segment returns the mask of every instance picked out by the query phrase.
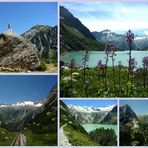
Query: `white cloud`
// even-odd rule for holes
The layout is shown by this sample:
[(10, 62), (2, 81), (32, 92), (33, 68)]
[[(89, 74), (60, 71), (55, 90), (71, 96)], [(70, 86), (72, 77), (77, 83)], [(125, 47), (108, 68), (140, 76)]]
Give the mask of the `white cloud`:
[(61, 5), (65, 6), (74, 16), (80, 19), (82, 23), (86, 26), (92, 31), (100, 31), (105, 29), (109, 29), (113, 31), (117, 31), (121, 30), (122, 32), (123, 30), (125, 31), (129, 29), (147, 29), (148, 27), (148, 17), (145, 16), (148, 14), (148, 3), (146, 2), (141, 3), (135, 2), (136, 3), (124, 2), (94, 2), (78, 3), (74, 3), (70, 2), (72, 3), (62, 3)]
[(148, 35), (148, 30), (146, 30), (145, 32), (144, 30), (144, 35)]

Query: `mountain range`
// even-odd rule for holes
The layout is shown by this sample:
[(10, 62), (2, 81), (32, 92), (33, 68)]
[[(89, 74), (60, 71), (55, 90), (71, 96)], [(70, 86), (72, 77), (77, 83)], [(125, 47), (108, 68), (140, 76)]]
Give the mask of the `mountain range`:
[[(105, 43), (108, 43), (109, 42), (113, 44), (113, 45), (121, 50), (128, 50), (128, 47), (125, 39), (125, 35), (124, 34), (120, 34), (110, 31), (112, 30), (107, 29), (99, 32), (96, 31), (91, 33), (95, 36), (96, 40), (101, 41)], [(133, 50), (147, 50), (148, 48), (148, 36), (144, 35), (135, 35), (134, 43), (133, 48), (134, 46)]]
[[(57, 145), (57, 86), (54, 86), (52, 90), (49, 92), (48, 96), (45, 100), (41, 101), (35, 101), (37, 102), (29, 101), (18, 102), (16, 103), (7, 105), (5, 104), (1, 104), (0, 107), (0, 128), (4, 128), (10, 131), (17, 132), (22, 132), (27, 138), (28, 144), (26, 145), (38, 145), (38, 141), (43, 145)], [(48, 143), (46, 140), (46, 136), (45, 138), (43, 135), (47, 134), (48, 136), (47, 137), (54, 136), (54, 137), (48, 139)], [(41, 137), (35, 144), (35, 137), (39, 137), (40, 135)]]
[(97, 107), (79, 106), (67, 105), (67, 106), (69, 110), (69, 112), (79, 123), (84, 124), (97, 124), (101, 123), (108, 124), (117, 124), (117, 106), (111, 105), (113, 106), (101, 107)]
[[(102, 136), (103, 142), (106, 137), (107, 139), (109, 135), (103, 133), (106, 131), (107, 132), (104, 128), (100, 128), (100, 131), (97, 133), (98, 128), (92, 132), (96, 132), (95, 137), (98, 140), (94, 140), (94, 136), (90, 137), (92, 133), (87, 132), (83, 126), (82, 124), (117, 124), (117, 106), (116, 105), (107, 107), (93, 107), (81, 106), (67, 105), (62, 101), (60, 101), (60, 117), (61, 137), (61, 141), (64, 146), (65, 144), (64, 138), (65, 136), (61, 133), (65, 133), (70, 143), (71, 144), (77, 146), (95, 146), (100, 145), (100, 144), (102, 140), (99, 139), (99, 141), (97, 138)], [(100, 136), (97, 134), (101, 132), (102, 131), (103, 131)], [(115, 122), (111, 122), (113, 121), (112, 118), (115, 121), (115, 117), (116, 118), (116, 122)], [(108, 138), (110, 139), (112, 136)], [(108, 144), (103, 144), (106, 145)]]
[[(110, 31), (112, 30), (107, 29), (100, 31), (96, 31), (92, 32), (77, 18), (67, 9), (65, 7), (61, 6), (60, 9), (60, 37), (61, 51), (76, 51), (80, 50), (97, 51), (103, 51), (105, 47), (105, 44), (109, 42), (114, 45), (117, 49), (115, 50), (121, 51), (128, 50), (128, 48), (127, 44), (125, 40), (125, 36), (124, 34), (120, 34)], [(133, 50), (148, 50), (148, 37), (145, 35), (135, 35), (135, 38), (133, 46)]]
[(28, 106), (41, 107), (43, 103), (42, 101), (19, 101), (21, 102), (17, 102), (12, 104), (0, 104), (0, 108), (11, 107), (18, 107), (21, 106), (19, 107), (23, 106), (21, 107)]
[(39, 58), (48, 59), (46, 60), (52, 59), (56, 59), (57, 49), (57, 26), (53, 27), (46, 25), (37, 25), (35, 26), (34, 26), (30, 29), (22, 34), (20, 35), (22, 36), (30, 41), (35, 45), (36, 45), (36, 46), (38, 50), (38, 54)]

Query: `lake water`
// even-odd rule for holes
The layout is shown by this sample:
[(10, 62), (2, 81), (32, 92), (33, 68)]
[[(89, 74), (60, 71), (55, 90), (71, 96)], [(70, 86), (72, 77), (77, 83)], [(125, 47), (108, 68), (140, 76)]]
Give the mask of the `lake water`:
[(117, 136), (117, 125), (111, 125), (97, 124), (84, 124), (82, 125), (87, 132), (90, 132), (98, 128), (102, 128), (103, 127), (105, 129), (110, 128), (108, 129), (113, 129), (115, 132)]
[[(65, 62), (66, 63), (70, 62), (71, 59), (75, 59), (75, 61), (77, 65), (78, 66), (82, 66), (82, 57), (84, 56), (85, 52), (86, 51), (69, 51), (71, 52), (66, 52), (62, 55), (61, 56), (61, 61)], [(100, 59), (101, 61), (102, 59), (103, 64), (105, 64), (105, 60), (106, 54), (105, 55), (104, 51), (89, 51), (89, 61), (87, 63), (88, 66), (91, 67), (95, 67)], [(116, 51), (115, 61), (115, 65), (118, 65), (118, 62), (121, 61), (124, 66), (128, 66), (128, 60), (129, 56), (128, 51), (118, 51), (117, 53)], [(137, 62), (137, 68), (143, 67), (142, 62), (143, 57), (148, 56), (148, 51), (132, 51), (132, 58), (136, 58), (135, 59)], [(111, 58), (109, 58), (108, 65), (108, 66), (112, 66), (112, 62)]]

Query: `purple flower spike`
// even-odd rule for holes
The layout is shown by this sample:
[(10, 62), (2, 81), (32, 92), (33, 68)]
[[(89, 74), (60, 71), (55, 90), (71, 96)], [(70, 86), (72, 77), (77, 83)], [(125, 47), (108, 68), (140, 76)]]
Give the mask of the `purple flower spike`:
[(75, 61), (76, 60), (72, 59), (71, 60), (68, 64), (68, 68), (74, 68), (75, 66)]
[(133, 34), (131, 30), (130, 30), (126, 33), (125, 38), (128, 43), (132, 43), (134, 40), (134, 32)]
[(148, 56), (144, 57), (142, 61), (144, 68), (148, 68)]
[(136, 63), (135, 58), (133, 58), (129, 61), (130, 63), (130, 69), (133, 70), (136, 68), (137, 62)]
[(114, 52), (114, 46), (109, 43), (107, 43), (105, 49), (105, 53), (108, 54), (113, 54)]

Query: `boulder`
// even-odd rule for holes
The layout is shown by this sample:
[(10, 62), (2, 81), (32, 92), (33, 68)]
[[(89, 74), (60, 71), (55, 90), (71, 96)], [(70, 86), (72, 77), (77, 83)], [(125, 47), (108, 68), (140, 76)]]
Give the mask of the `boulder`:
[(6, 31), (8, 32), (2, 33), (0, 35), (0, 67), (15, 68), (23, 69), (27, 70), (31, 70), (31, 71), (35, 70), (40, 66), (40, 62), (37, 53), (37, 49), (35, 45), (33, 44), (28, 40), (22, 37), (11, 31)]

